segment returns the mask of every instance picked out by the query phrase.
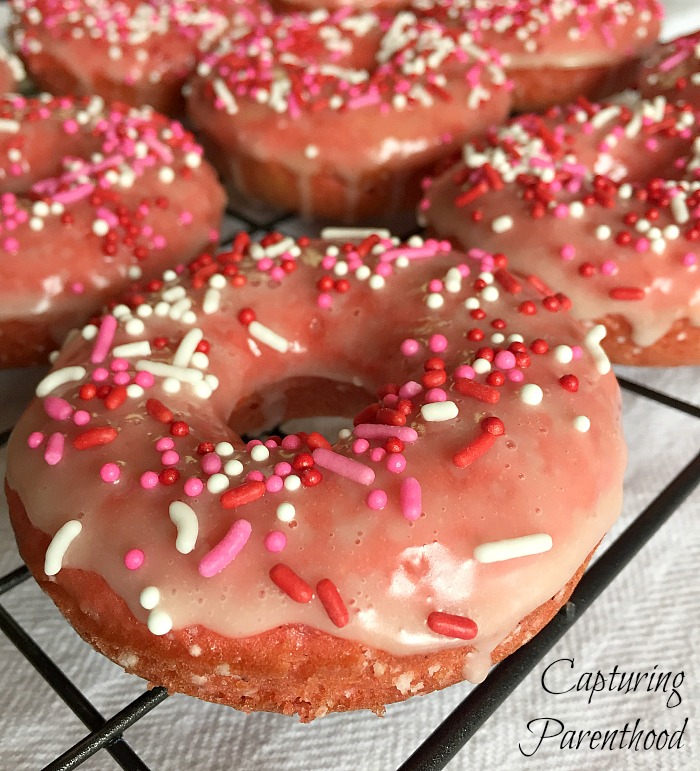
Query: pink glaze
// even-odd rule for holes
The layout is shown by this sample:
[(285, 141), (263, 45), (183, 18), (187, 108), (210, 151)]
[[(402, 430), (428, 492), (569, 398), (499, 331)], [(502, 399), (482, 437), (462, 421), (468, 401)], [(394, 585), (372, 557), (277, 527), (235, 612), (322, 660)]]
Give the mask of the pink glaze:
[[(463, 163), (448, 171), (427, 190), (422, 216), (435, 232), (452, 235), (464, 248), (477, 247), (505, 253), (514, 269), (537, 272), (551, 286), (573, 300), (573, 315), (585, 321), (620, 315), (632, 325), (631, 341), (641, 348), (657, 342), (678, 319), (688, 319), (693, 326), (700, 326), (700, 271), (695, 261), (686, 260), (688, 254), (697, 256), (700, 233), (700, 172), (699, 117), (690, 106), (673, 106), (661, 100), (638, 100), (626, 107), (608, 103), (583, 107), (573, 106), (552, 113), (546, 120), (529, 114), (491, 132), (485, 144), (465, 146)], [(559, 202), (567, 207), (566, 219), (551, 215)], [(525, 200), (536, 188), (541, 199)], [(647, 137), (655, 138), (654, 150), (645, 145)], [(564, 248), (569, 258), (561, 259)], [(699, 352), (688, 352), (697, 359)]]
[(700, 109), (700, 30), (690, 35), (676, 39), (664, 45), (658, 45), (655, 51), (647, 58), (639, 77), (639, 87), (644, 97), (650, 98), (663, 94), (670, 102), (680, 100), (693, 104), (696, 109)]
[[(301, 242), (293, 270), (279, 283), (270, 282), (247, 254), (274, 251), (273, 239), (221, 256), (213, 269), (248, 277), (243, 287), (211, 277), (193, 288), (201, 260), (155, 293), (142, 292), (138, 304), (120, 314), (112, 346), (162, 337), (168, 342), (147, 356), (127, 356), (130, 374), (153, 367), (154, 387), (109, 411), (97, 396), (90, 402), (95, 427), (119, 427), (107, 443), (76, 451), (72, 442), (81, 429), (47, 415), (42, 402), (55, 397), (77, 406), (80, 386), (91, 383), (93, 341), (76, 334), (61, 351), (53, 373), (13, 432), (8, 455), (8, 484), (20, 497), (33, 525), (51, 536), (82, 511), (82, 530), (66, 550), (62, 566), (98, 572), (144, 624), (150, 615), (138, 601), (145, 586), (159, 589), (158, 618), (168, 617), (175, 631), (198, 625), (232, 637), (247, 637), (286, 624), (302, 624), (399, 655), (435, 651), (465, 644), (427, 621), (434, 612), (471, 618), (476, 630), (465, 678), (482, 678), (491, 652), (529, 612), (560, 591), (619, 514), (625, 454), (620, 425), (619, 390), (597, 343), (564, 310), (530, 315), (518, 311), (523, 301), (542, 303), (541, 296), (520, 273), (518, 291), (486, 291), (500, 284), (463, 281), (459, 292), (444, 292), (445, 304), (435, 310), (426, 303), (430, 280), (442, 280), (457, 261), (467, 261), (476, 277), (504, 261), (485, 253), (478, 261), (451, 252), (444, 242), (430, 240), (403, 247), (431, 253), (394, 270), (381, 288), (350, 274), (348, 291), (335, 293), (332, 308), (320, 310), (316, 303), (328, 242)], [(251, 399), (259, 406), (241, 411), (235, 430), (250, 433), (285, 421), (287, 386), (293, 384), (307, 415), (321, 391), (318, 377), (366, 389), (370, 406), (362, 412), (382, 419), (381, 405), (371, 397), (387, 385), (421, 381), (430, 358), (429, 339), (443, 334), (447, 401), (430, 405), (420, 389), (383, 416), (404, 425), (363, 421), (328, 448), (296, 434), (262, 453), (260, 443), (246, 446), (226, 421)], [(470, 330), (490, 331), (493, 319), (501, 319), (503, 334), (519, 336), (515, 369), (525, 382), (489, 386), (483, 373), (460, 378), (483, 346)], [(269, 577), (283, 548), (283, 567), (314, 588), (325, 578), (333, 582), (349, 611), (348, 624), (338, 629), (317, 597), (295, 603)], [(552, 536), (552, 549), (544, 553), (484, 564), (474, 558), (477, 545), (542, 533)], [(208, 348), (208, 364), (201, 370), (184, 360), (177, 394), (164, 387), (177, 350), (190, 331), (199, 329)], [(177, 286), (184, 287), (194, 315), (189, 321), (138, 311), (169, 300)], [(205, 457), (218, 456), (229, 485), (223, 493), (193, 484)], [(173, 467), (159, 465), (153, 441), (180, 421), (188, 427), (172, 434), (179, 460)], [(63, 456), (50, 468), (41, 445), (32, 450), (28, 437), (66, 435)], [(390, 240), (372, 255), (360, 243), (355, 258), (372, 274), (383, 250), (394, 247)], [(98, 469), (118, 462), (121, 472), (118, 486), (102, 483)], [(580, 358), (563, 365), (554, 353), (558, 346), (582, 347)], [(149, 555), (137, 571), (124, 564), (124, 555), (136, 548)], [(406, 337), (419, 341), (421, 354), (406, 356), (398, 349)], [(475, 322), (463, 303), (478, 298), (486, 316)], [(249, 309), (269, 335), (238, 320), (243, 309)], [(288, 468), (282, 488), (271, 490), (263, 481)], [(565, 373), (578, 377), (578, 391), (566, 390), (559, 381)], [(583, 415), (591, 421), (587, 433), (575, 429), (575, 419)], [(144, 317), (145, 330), (133, 335), (130, 319)], [(524, 400), (531, 390), (541, 392), (541, 403)], [(179, 552), (175, 541), (186, 537), (191, 549)], [(541, 338), (548, 344), (543, 354), (530, 347)], [(212, 290), (218, 292), (218, 312), (212, 312)], [(177, 501), (177, 528), (168, 518)], [(365, 468), (375, 476), (368, 488)]]

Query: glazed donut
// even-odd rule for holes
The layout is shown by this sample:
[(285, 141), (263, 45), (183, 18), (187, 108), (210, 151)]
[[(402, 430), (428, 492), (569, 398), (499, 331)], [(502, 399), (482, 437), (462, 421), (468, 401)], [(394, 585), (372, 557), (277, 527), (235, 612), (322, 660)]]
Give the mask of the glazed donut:
[(639, 89), (644, 97), (652, 98), (661, 94), (670, 101), (682, 100), (693, 104), (695, 108), (700, 109), (700, 30), (690, 35), (676, 39), (664, 45), (659, 45), (652, 55), (647, 58), (642, 69), (639, 80)]
[(573, 302), (572, 314), (591, 323), (604, 323), (610, 332), (603, 345), (613, 361), (623, 364), (654, 365), (700, 364), (700, 271), (698, 267), (700, 228), (700, 149), (697, 113), (689, 106), (673, 106), (660, 97), (652, 101), (638, 99), (629, 104), (580, 104), (553, 111), (545, 118), (528, 114), (491, 133), (484, 143), (464, 147), (464, 163), (444, 174), (428, 188), (420, 210), (433, 231), (450, 236), (465, 247), (476, 246), (507, 254), (514, 268), (534, 271)]
[[(532, 637), (564, 603), (596, 546), (620, 511), (625, 451), (621, 433), (619, 392), (596, 327), (588, 333), (565, 312), (530, 314), (545, 303), (536, 280), (509, 271), (503, 256), (455, 254), (445, 242), (415, 238), (405, 245), (376, 230), (345, 245), (337, 229), (323, 242), (272, 234), (253, 244), (242, 233), (227, 254), (195, 260), (179, 279), (169, 270), (157, 292), (132, 298), (70, 340), (11, 437), (7, 477), (8, 500), (20, 550), (35, 577), (85, 639), (128, 670), (171, 689), (240, 708), (298, 714), (304, 722), (333, 711), (363, 708), (381, 712), (384, 705), (466, 679), (481, 681), (492, 664)], [(292, 418), (339, 413), (356, 416), (334, 445), (315, 432), (243, 442), (240, 436)], [(189, 314), (173, 313), (185, 301)]]
[(418, 13), (458, 26), (470, 34), (477, 45), (496, 48), (503, 56), (507, 74), (514, 82), (514, 108), (518, 111), (538, 111), (554, 104), (566, 103), (581, 95), (598, 99), (633, 85), (640, 60), (654, 45), (659, 33), (662, 9), (657, 0), (413, 0), (411, 7)]
[(225, 197), (210, 166), (202, 161), (202, 149), (181, 125), (147, 109), (139, 110), (121, 105), (106, 106), (101, 98), (40, 97), (31, 99), (12, 94), (0, 99), (0, 367), (19, 366), (40, 362), (60, 343), (68, 330), (84, 322), (100, 303), (119, 293), (138, 276), (154, 277), (186, 256), (191, 257), (216, 240)]
[(16, 56), (12, 54), (0, 43), (0, 95), (15, 91), (26, 76), (22, 63)]
[(122, 101), (135, 106), (149, 105), (166, 114), (179, 115), (183, 110), (182, 86), (194, 68), (199, 50), (208, 46), (229, 26), (253, 22), (261, 5), (255, 0), (168, 0), (164, 2), (152, 0), (11, 0), (15, 16), (13, 42), (38, 86), (54, 94), (87, 95), (97, 94), (109, 101)]
[(356, 221), (405, 210), (417, 202), (420, 179), (442, 158), (457, 150), (461, 141), (506, 116), (511, 101), (503, 74), (494, 57), (471, 46), (461, 47), (458, 33), (403, 12), (385, 22), (375, 13), (354, 14), (347, 9), (332, 15), (323, 10), (308, 14), (283, 15), (241, 37), (226, 39), (199, 66), (188, 104), (189, 112), (215, 165), (231, 188), (279, 208), (301, 212), (304, 216)]

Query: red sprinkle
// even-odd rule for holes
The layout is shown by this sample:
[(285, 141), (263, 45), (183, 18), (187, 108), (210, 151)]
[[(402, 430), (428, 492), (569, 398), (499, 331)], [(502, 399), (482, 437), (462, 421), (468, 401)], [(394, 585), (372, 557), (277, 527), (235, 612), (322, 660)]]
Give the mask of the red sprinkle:
[(498, 268), (494, 273), (495, 280), (508, 292), (512, 294), (516, 294), (522, 292), (522, 286), (518, 280), (508, 271), (502, 268)]
[(173, 421), (170, 426), (170, 433), (172, 436), (183, 437), (189, 435), (189, 425), (184, 421), (178, 420), (180, 421)]
[(499, 436), (504, 434), (505, 428), (503, 421), (499, 418), (494, 416), (490, 416), (483, 419), (481, 423), (481, 427), (483, 431), (493, 435), (494, 436)]
[(643, 300), (645, 297), (645, 293), (643, 289), (636, 287), (617, 287), (609, 290), (609, 295), (612, 299), (628, 301), (634, 301)]
[(437, 634), (467, 640), (471, 640), (475, 638), (478, 631), (476, 623), (470, 619), (462, 616), (436, 611), (429, 614), (427, 620), (427, 624), (430, 629)]
[(91, 383), (87, 383), (82, 385), (79, 390), (79, 397), (83, 400), (89, 400), (93, 399), (96, 395), (97, 389), (95, 385)]
[(233, 509), (255, 501), (262, 497), (266, 491), (266, 487), (263, 481), (250, 480), (224, 492), (220, 498), (220, 502), (223, 508), (228, 509)]
[(163, 423), (170, 423), (173, 419), (174, 416), (171, 410), (170, 410), (158, 400), (153, 398), (149, 398), (146, 403), (146, 408), (149, 415), (157, 421)]
[(308, 603), (314, 598), (313, 589), (289, 567), (281, 562), (272, 567), (269, 574), (272, 581), (286, 594), (295, 601), (301, 603)]
[(496, 438), (494, 434), (487, 431), (484, 432), (458, 452), (453, 457), (453, 464), (459, 468), (464, 468), (472, 464), (488, 451), (494, 444)]
[(316, 591), (320, 600), (330, 619), (337, 627), (341, 628), (347, 625), (349, 621), (349, 613), (345, 604), (336, 586), (330, 579), (324, 578), (316, 585)]
[(579, 387), (579, 383), (578, 379), (575, 375), (571, 374), (566, 374), (559, 379), (560, 385), (566, 390), (570, 392), (577, 392)]
[(118, 434), (117, 430), (112, 427), (104, 426), (89, 429), (79, 434), (71, 441), (74, 448), (79, 450), (88, 449), (110, 443), (117, 438)]
[(322, 448), (329, 449), (333, 446), (331, 444), (324, 436), (317, 432), (311, 432), (308, 436), (306, 442), (309, 448), (313, 449)]
[(127, 395), (126, 387), (123, 385), (115, 385), (112, 389), (104, 401), (105, 407), (109, 410), (114, 410), (121, 406), (126, 401)]
[(500, 393), (497, 389), (473, 380), (463, 379), (458, 379), (455, 383), (455, 388), (462, 394), (469, 397), (474, 398), (482, 402), (494, 404), (500, 400)]
[(248, 308), (244, 308), (239, 312), (237, 317), (240, 323), (246, 326), (250, 325), (254, 321), (256, 320), (256, 314), (252, 309)]

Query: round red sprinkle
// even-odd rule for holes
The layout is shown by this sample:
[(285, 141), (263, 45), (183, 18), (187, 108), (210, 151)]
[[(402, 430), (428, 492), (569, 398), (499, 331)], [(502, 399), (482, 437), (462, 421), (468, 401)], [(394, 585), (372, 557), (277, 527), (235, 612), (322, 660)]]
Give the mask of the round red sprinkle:
[(90, 400), (96, 397), (97, 387), (93, 384), (89, 383), (81, 386), (79, 390), (79, 397), (83, 400)]
[(545, 308), (550, 312), (554, 312), (558, 311), (560, 307), (560, 303), (558, 299), (554, 296), (548, 296), (543, 299), (542, 303)]
[(330, 276), (327, 275), (320, 278), (317, 283), (317, 288), (323, 292), (327, 292), (331, 290), (334, 286), (334, 279)]
[(477, 328), (471, 328), (467, 334), (467, 339), (473, 341), (477, 342), (482, 341), (485, 335), (483, 331)]
[(537, 311), (536, 304), (530, 300), (521, 302), (518, 308), (519, 312), (525, 315), (535, 315)]
[(488, 432), (494, 436), (499, 436), (504, 434), (505, 428), (503, 421), (499, 418), (494, 416), (484, 418), (481, 422), (481, 427), (484, 432)]
[(503, 385), (505, 381), (505, 376), (502, 372), (498, 370), (494, 370), (487, 375), (486, 381), (488, 385), (492, 386), (499, 387)]
[(173, 468), (168, 468), (161, 471), (158, 476), (159, 482), (164, 485), (169, 486), (174, 484), (179, 480), (180, 474), (178, 470)]
[(426, 372), (421, 378), (421, 382), (425, 388), (434, 388), (443, 385), (447, 379), (447, 375), (444, 369), (436, 369)]
[(533, 353), (538, 354), (545, 354), (549, 349), (548, 343), (544, 339), (538, 338), (533, 341), (530, 347)]
[(298, 471), (303, 469), (307, 469), (313, 467), (315, 463), (311, 454), (309, 453), (298, 453), (293, 459), (291, 464), (294, 469)]
[(399, 453), (403, 452), (404, 448), (404, 443), (399, 439), (395, 437), (391, 437), (386, 440), (384, 445), (384, 449), (389, 453)]
[(585, 278), (591, 278), (595, 273), (595, 267), (592, 263), (588, 262), (584, 262), (579, 266), (578, 271), (581, 276)]
[(400, 399), (396, 405), (396, 410), (400, 413), (406, 416), (413, 412), (414, 406), (411, 400), (407, 399)]
[(475, 357), (484, 359), (487, 361), (492, 362), (494, 358), (494, 352), (492, 348), (488, 347), (480, 347), (476, 352)]
[(108, 396), (112, 389), (109, 385), (104, 384), (97, 387), (96, 392), (97, 398), (104, 399)]
[(571, 374), (567, 374), (559, 378), (559, 382), (564, 389), (570, 392), (577, 392), (579, 387), (579, 383), (578, 379), (575, 375)]
[(305, 468), (299, 475), (303, 486), (308, 487), (313, 487), (319, 484), (322, 480), (322, 474), (315, 468)]
[(443, 359), (438, 357), (430, 357), (424, 364), (424, 371), (439, 370), (444, 370), (445, 366), (445, 363)]
[(247, 326), (251, 323), (256, 320), (256, 315), (254, 311), (250, 308), (244, 308), (237, 314), (238, 321), (245, 326)]
[(202, 456), (212, 452), (214, 452), (215, 448), (214, 444), (210, 442), (201, 442), (198, 446), (196, 451), (198, 455)]
[(158, 349), (162, 349), (166, 346), (168, 342), (167, 338), (161, 336), (158, 337), (154, 338), (153, 343), (154, 348)]
[(170, 430), (171, 435), (179, 437), (183, 437), (188, 435), (190, 430), (187, 422), (179, 420), (180, 421), (174, 421), (171, 423)]

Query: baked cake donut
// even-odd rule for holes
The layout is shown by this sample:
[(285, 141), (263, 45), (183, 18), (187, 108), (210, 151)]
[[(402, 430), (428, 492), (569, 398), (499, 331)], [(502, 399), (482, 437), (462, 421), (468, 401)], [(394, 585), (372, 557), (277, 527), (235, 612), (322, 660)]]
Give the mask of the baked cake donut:
[(581, 95), (591, 98), (600, 98), (632, 85), (641, 59), (654, 45), (659, 34), (662, 8), (656, 0), (413, 0), (411, 6), (416, 12), (457, 26), (467, 32), (477, 45), (496, 48), (503, 56), (507, 74), (514, 82), (514, 108), (519, 111), (536, 110), (570, 101)]
[(26, 76), (22, 63), (16, 56), (12, 54), (0, 43), (0, 95), (15, 91)]
[(700, 145), (697, 113), (688, 105), (673, 105), (661, 98), (595, 105), (585, 102), (550, 112), (546, 118), (530, 114), (492, 131), (484, 142), (465, 146), (463, 162), (430, 185), (420, 206), (423, 218), (435, 232), (448, 236), (466, 247), (477, 246), (506, 254), (515, 269), (535, 272), (573, 303), (572, 314), (591, 323), (604, 323), (610, 332), (603, 345), (613, 361), (623, 364), (654, 365), (700, 364)]
[(135, 277), (158, 277), (166, 267), (196, 254), (216, 240), (225, 197), (210, 166), (202, 160), (202, 149), (181, 125), (147, 109), (139, 110), (122, 105), (106, 105), (101, 98), (38, 97), (32, 98), (10, 95), (0, 99), (0, 367), (19, 366), (43, 361), (70, 329), (84, 322), (99, 304), (122, 291)]
[(200, 63), (188, 104), (189, 112), (213, 161), (228, 184), (245, 195), (308, 216), (353, 222), (408, 209), (417, 201), (420, 178), (442, 158), (457, 150), (461, 140), (506, 117), (511, 99), (505, 79), (495, 56), (463, 43), (459, 34), (431, 21), (423, 21), (406, 12), (388, 18), (370, 12), (359, 14), (344, 10), (332, 15), (322, 9), (313, 13), (282, 15), (240, 37), (226, 39)]
[(181, 91), (183, 84), (194, 68), (199, 51), (212, 43), (232, 22), (234, 26), (254, 21), (263, 4), (255, 0), (169, 0), (162, 2), (155, 0), (11, 0), (15, 15), (13, 41), (34, 80), (40, 88), (56, 94), (85, 95), (97, 94), (109, 101), (121, 101), (137, 106), (149, 105), (166, 114), (181, 114), (184, 107)]
[(700, 110), (700, 30), (690, 35), (676, 39), (658, 47), (646, 60), (639, 79), (639, 89), (644, 97), (651, 98), (661, 94), (670, 101), (682, 100), (690, 103)]
[[(413, 238), (406, 244), (377, 231), (345, 244), (337, 230), (318, 242), (271, 234), (254, 244), (242, 233), (225, 255), (195, 259), (182, 274), (169, 270), (154, 293), (139, 292), (69, 340), (10, 439), (6, 490), (20, 551), (36, 578), (83, 637), (127, 670), (170, 689), (244, 709), (298, 714), (304, 722), (333, 711), (363, 708), (381, 712), (386, 704), (462, 681), (483, 679), (491, 665), (532, 637), (565, 602), (591, 554), (620, 511), (624, 456), (618, 387), (600, 343), (601, 328), (587, 332), (562, 309), (550, 313), (537, 280), (509, 270), (505, 258), (474, 249), (470, 256), (453, 252), (446, 242)], [(241, 436), (291, 418), (337, 414), (356, 415), (334, 444), (315, 432), (242, 441)]]

